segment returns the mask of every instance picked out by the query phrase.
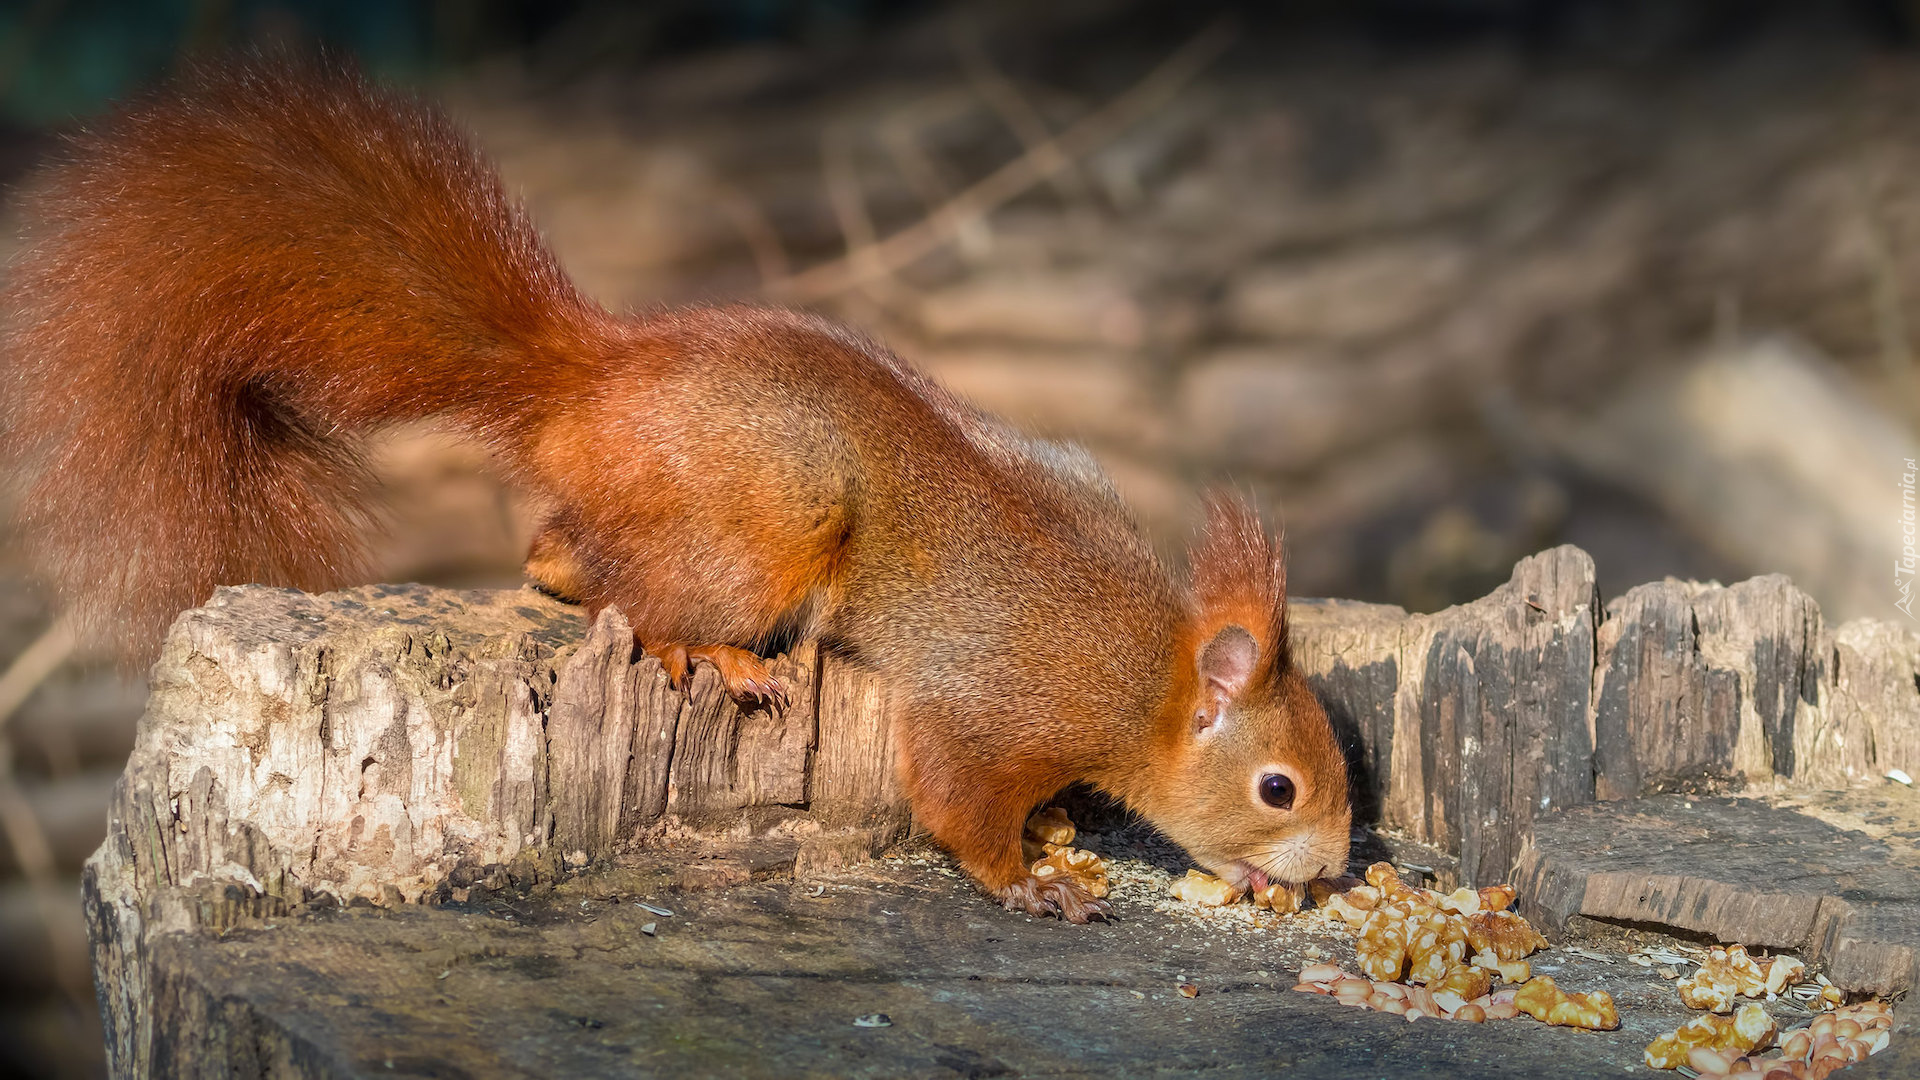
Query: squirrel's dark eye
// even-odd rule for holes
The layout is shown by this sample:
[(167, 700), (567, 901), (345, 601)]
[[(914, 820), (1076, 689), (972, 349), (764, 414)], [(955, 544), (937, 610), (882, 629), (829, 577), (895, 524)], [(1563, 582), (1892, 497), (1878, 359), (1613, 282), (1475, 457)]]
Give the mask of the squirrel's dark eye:
[(1270, 806), (1283, 810), (1290, 809), (1295, 797), (1295, 786), (1292, 780), (1284, 774), (1276, 773), (1269, 773), (1262, 776), (1259, 785), (1259, 794), (1262, 800)]

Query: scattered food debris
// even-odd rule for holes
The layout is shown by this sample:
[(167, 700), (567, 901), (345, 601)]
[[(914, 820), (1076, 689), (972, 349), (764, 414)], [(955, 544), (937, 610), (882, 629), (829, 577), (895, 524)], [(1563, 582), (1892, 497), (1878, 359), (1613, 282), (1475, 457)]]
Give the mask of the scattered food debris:
[(1832, 1005), (1843, 1004), (1844, 996), (1820, 975), (1810, 985), (1806, 979), (1806, 965), (1798, 959), (1787, 956), (1756, 958), (1750, 956), (1744, 946), (1736, 944), (1728, 947), (1710, 949), (1701, 960), (1699, 969), (1690, 977), (1676, 984), (1680, 998), (1687, 1007), (1721, 1013), (1732, 1012), (1736, 996), (1755, 998), (1778, 995), (1789, 991), (1802, 1000), (1823, 999)]
[[(1356, 957), (1364, 976), (1352, 976), (1329, 962), (1304, 966), (1296, 990), (1331, 995), (1343, 1003), (1414, 1018), (1439, 1017), (1475, 1022), (1516, 1017), (1521, 1011), (1515, 990), (1493, 991), (1494, 980), (1523, 984), (1533, 977), (1526, 957), (1547, 943), (1520, 915), (1507, 910), (1518, 896), (1510, 884), (1443, 894), (1406, 885), (1388, 863), (1375, 863), (1364, 878), (1312, 883), (1311, 891), (1326, 917), (1356, 931)], [(1546, 980), (1537, 1009), (1552, 1021), (1618, 1025), (1611, 1000), (1604, 992), (1569, 997)]]

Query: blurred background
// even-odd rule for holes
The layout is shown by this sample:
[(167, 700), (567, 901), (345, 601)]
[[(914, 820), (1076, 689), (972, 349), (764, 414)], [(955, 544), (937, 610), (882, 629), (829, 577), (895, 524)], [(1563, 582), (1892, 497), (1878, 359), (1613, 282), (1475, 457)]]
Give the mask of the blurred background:
[[(851, 320), (979, 403), (1039, 432), (1078, 439), (1100, 456), (1155, 538), (1177, 552), (1209, 483), (1251, 490), (1287, 530), (1294, 590), (1434, 609), (1482, 595), (1525, 553), (1569, 541), (1593, 553), (1605, 596), (1669, 575), (1726, 581), (1784, 571), (1815, 596), (1829, 618), (1908, 618), (1894, 607), (1902, 474), (1916, 451), (1916, 328), (1920, 318), (1920, 4), (1890, 0), (1358, 0), (1227, 6), (1095, 0), (958, 4), (893, 0), (656, 1), (8, 0), (0, 5), (0, 182), (15, 190), (67, 132), (191, 58), (258, 43), (324, 44), (442, 103), (475, 133), (586, 291), (615, 309), (733, 298), (809, 305)], [(141, 708), (143, 689), (61, 638), (11, 544), (0, 534), (0, 1064), (16, 1075), (95, 1075), (100, 1057), (76, 884)], [(383, 437), (377, 455), (393, 509), (380, 549), (380, 577), (464, 586), (516, 584), (530, 521), (478, 452), (444, 431), (411, 428)], [(15, 245), (9, 202), (0, 247)]]

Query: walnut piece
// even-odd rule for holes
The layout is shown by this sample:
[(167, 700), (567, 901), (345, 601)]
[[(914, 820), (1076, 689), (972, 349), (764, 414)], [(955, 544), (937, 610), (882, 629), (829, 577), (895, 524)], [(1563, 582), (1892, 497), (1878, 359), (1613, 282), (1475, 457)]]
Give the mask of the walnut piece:
[(1253, 892), (1252, 897), (1254, 903), (1257, 907), (1274, 911), (1279, 914), (1292, 914), (1299, 911), (1304, 900), (1305, 890), (1304, 886), (1275, 883)]
[(1364, 884), (1364, 880), (1350, 875), (1343, 875), (1338, 877), (1316, 879), (1309, 883), (1309, 890), (1315, 906), (1319, 907), (1327, 904), (1330, 897), (1345, 893), (1354, 888)]
[(1687, 1007), (1717, 1013), (1731, 1013), (1733, 1001), (1737, 992), (1733, 985), (1713, 982), (1704, 970), (1690, 978), (1679, 981), (1676, 985), (1679, 997)]
[(1443, 977), (1428, 984), (1428, 988), (1438, 994), (1444, 991), (1458, 994), (1464, 1000), (1471, 1001), (1490, 993), (1492, 986), (1492, 973), (1478, 966), (1464, 965), (1451, 968)]
[(1044, 879), (1065, 876), (1075, 881), (1096, 899), (1109, 896), (1110, 887), (1106, 861), (1091, 851), (1048, 844), (1046, 857), (1034, 862), (1030, 868), (1034, 876)]
[(1398, 980), (1405, 969), (1407, 958), (1408, 932), (1407, 923), (1389, 908), (1373, 912), (1361, 926), (1355, 945), (1357, 962), (1362, 972), (1372, 979), (1384, 981)]
[[(1870, 1000), (1815, 1017), (1808, 1028), (1795, 1031), (1781, 1041), (1781, 1058), (1758, 1058), (1732, 1047), (1695, 1046), (1686, 1051), (1685, 1064), (1701, 1074), (1749, 1080), (1824, 1080), (1836, 1072), (1881, 1051), (1890, 1043), (1892, 1019), (1888, 1002)], [(1761, 1006), (1749, 1002), (1734, 1019), (1709, 1015), (1691, 1023), (1685, 1028), (1737, 1025), (1743, 1015)], [(1649, 1062), (1654, 1061), (1653, 1047), (1649, 1047)]]
[(1546, 941), (1524, 918), (1512, 912), (1496, 911), (1477, 914), (1467, 918), (1467, 935), (1474, 952), (1490, 952), (1502, 963), (1521, 960), (1547, 945)]
[[(1462, 888), (1444, 895), (1405, 884), (1390, 864), (1378, 862), (1367, 869), (1366, 883), (1335, 892), (1329, 884), (1316, 883), (1314, 891), (1327, 915), (1355, 929), (1357, 965), (1367, 977), (1387, 983), (1421, 984), (1442, 1003), (1439, 1015), (1453, 1015), (1461, 1004), (1485, 998), (1496, 975), (1508, 982), (1524, 982), (1532, 976), (1524, 957), (1547, 943), (1520, 915), (1508, 911), (1517, 895), (1511, 884), (1476, 890)], [(1489, 1001), (1478, 1006), (1484, 1020), (1512, 1011)], [(1422, 1004), (1412, 1007), (1432, 1016)]]
[(1644, 1052), (1646, 1063), (1654, 1069), (1672, 1069), (1689, 1062), (1690, 1051), (1698, 1047), (1744, 1054), (1770, 1045), (1777, 1031), (1775, 1023), (1758, 1002), (1743, 1005), (1733, 1016), (1721, 1016), (1709, 1013), (1692, 1019), (1674, 1031), (1660, 1036), (1647, 1046)]
[(1047, 807), (1029, 816), (1023, 828), (1022, 843), (1024, 858), (1030, 863), (1037, 861), (1047, 854), (1046, 845), (1062, 847), (1070, 845), (1077, 835), (1076, 829), (1063, 810), (1058, 807)]
[(1378, 906), (1380, 901), (1379, 891), (1371, 886), (1361, 885), (1339, 893), (1331, 894), (1326, 900), (1315, 900), (1317, 905), (1352, 928), (1358, 928), (1365, 920), (1368, 914)]
[(1429, 984), (1444, 978), (1448, 971), (1464, 963), (1467, 949), (1467, 930), (1458, 919), (1437, 912), (1416, 921), (1410, 919), (1406, 945), (1409, 961), (1408, 979)]
[[(1755, 958), (1749, 955), (1743, 945), (1711, 949), (1698, 970), (1676, 985), (1682, 999), (1689, 1007), (1723, 1013), (1731, 1012), (1738, 996), (1756, 998), (1769, 994), (1777, 994), (1806, 981), (1806, 965), (1794, 957)], [(1819, 997), (1831, 1004), (1843, 1003), (1845, 997), (1837, 992), (1826, 995), (1827, 984), (1821, 976)]]
[(1570, 993), (1560, 990), (1551, 977), (1542, 975), (1533, 979), (1516, 993), (1512, 1003), (1521, 1011), (1551, 1025), (1576, 1027), (1592, 1030), (1613, 1030), (1619, 1026), (1619, 1018), (1610, 995), (1605, 990), (1586, 993)]
[(1458, 1019), (1478, 1023), (1497, 1016), (1516, 1016), (1509, 1001), (1505, 1004), (1505, 1013), (1490, 994), (1469, 999), (1463, 991), (1444, 987), (1425, 987), (1384, 980), (1373, 980), (1352, 975), (1331, 964), (1312, 964), (1302, 968), (1299, 982), (1293, 990), (1330, 996), (1341, 1004), (1400, 1015), (1411, 1021), (1426, 1018)]
[[(1459, 890), (1444, 895), (1405, 883), (1389, 863), (1375, 863), (1366, 870), (1366, 885), (1349, 878), (1309, 883), (1318, 907), (1355, 931), (1356, 961), (1364, 979), (1323, 964), (1304, 969), (1296, 990), (1329, 995), (1346, 1004), (1417, 1018), (1437, 1016), (1481, 1022), (1520, 1015), (1513, 990), (1489, 993), (1496, 977), (1509, 982), (1526, 982), (1532, 974), (1524, 957), (1547, 944), (1534, 928), (1510, 909), (1517, 895), (1511, 884)], [(1618, 1025), (1611, 1000), (1606, 994), (1567, 996), (1556, 991), (1546, 1009), (1558, 1008), (1566, 1023)]]
[(1241, 894), (1230, 882), (1191, 868), (1183, 879), (1172, 882), (1170, 892), (1176, 899), (1208, 906), (1225, 906), (1238, 900)]
[(1501, 884), (1482, 888), (1479, 892), (1481, 910), (1491, 912), (1505, 911), (1511, 907), (1517, 898), (1517, 888), (1511, 884)]

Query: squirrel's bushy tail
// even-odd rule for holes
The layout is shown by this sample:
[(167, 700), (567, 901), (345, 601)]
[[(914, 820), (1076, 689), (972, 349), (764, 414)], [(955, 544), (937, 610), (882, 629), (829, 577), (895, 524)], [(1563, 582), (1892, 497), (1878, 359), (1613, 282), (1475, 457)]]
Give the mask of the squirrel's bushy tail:
[(317, 589), (347, 581), (357, 570), (368, 514), (359, 439), (370, 427), (447, 412), (513, 459), (570, 372), (591, 359), (609, 316), (578, 294), (488, 166), (441, 115), (333, 66), (274, 60), (203, 68), (82, 137), (28, 189), (26, 244), (8, 271), (0, 343), (0, 452), (11, 475), (19, 538), (89, 630), (135, 650), (149, 645), (177, 611), (204, 601), (216, 584), (259, 582)]

